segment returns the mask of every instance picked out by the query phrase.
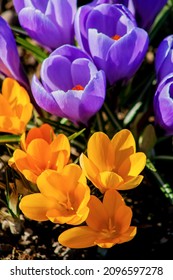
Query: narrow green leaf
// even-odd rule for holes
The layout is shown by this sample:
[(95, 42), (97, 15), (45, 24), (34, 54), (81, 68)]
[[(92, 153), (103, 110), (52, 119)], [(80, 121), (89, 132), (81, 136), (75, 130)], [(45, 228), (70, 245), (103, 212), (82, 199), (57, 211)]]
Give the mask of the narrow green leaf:
[(73, 133), (72, 135), (67, 138), (71, 141), (72, 140), (73, 140), (83, 133), (86, 129), (85, 127), (84, 129), (83, 129), (78, 132)]
[(0, 137), (0, 144), (13, 143), (18, 143), (20, 141), (20, 137), (22, 136), (14, 135), (3, 135), (1, 136)]

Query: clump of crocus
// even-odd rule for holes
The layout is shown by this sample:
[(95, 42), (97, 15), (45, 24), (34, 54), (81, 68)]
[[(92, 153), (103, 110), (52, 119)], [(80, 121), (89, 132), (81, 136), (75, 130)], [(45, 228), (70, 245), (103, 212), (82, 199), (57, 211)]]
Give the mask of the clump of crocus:
[(27, 89), (29, 88), (29, 84), (28, 79), (20, 62), (19, 54), (18, 53), (16, 44), (12, 31), (9, 26), (7, 22), (1, 17), (0, 18), (0, 40), (1, 44), (0, 51), (0, 73), (2, 73), (5, 77), (9, 77), (14, 79), (16, 80)]
[(157, 83), (159, 84), (167, 75), (172, 73), (173, 75), (173, 63), (172, 59), (173, 53), (173, 35), (169, 35), (161, 41), (156, 52), (155, 61), (155, 67), (157, 78)]
[(138, 27), (137, 26), (135, 19), (128, 9), (124, 5), (103, 4), (94, 6), (90, 5), (79, 8), (75, 18), (75, 30), (76, 38), (80, 47), (90, 53), (97, 68), (105, 71), (106, 77), (110, 85), (112, 85), (118, 81), (127, 81), (136, 73), (144, 59), (148, 48), (148, 35), (146, 31)]
[(81, 123), (87, 125), (88, 121), (93, 115), (97, 113), (102, 106), (104, 102), (106, 91), (105, 73), (101, 70), (99, 72), (94, 64), (90, 59), (88, 55), (76, 47), (68, 45), (65, 45), (53, 51), (48, 58), (43, 61), (41, 68), (41, 82), (34, 75), (31, 86), (33, 95), (38, 105), (46, 111), (57, 116), (67, 118), (76, 124)]
[(97, 132), (93, 134), (90, 138), (88, 142), (87, 151), (88, 157), (83, 154), (80, 157), (80, 164), (84, 172), (90, 181), (103, 193), (109, 189), (125, 190), (134, 188), (140, 184), (144, 176), (139, 175), (145, 166), (146, 162), (146, 157), (144, 153), (140, 152), (136, 152), (136, 146), (134, 138), (131, 132), (127, 129), (123, 129), (114, 135), (114, 137), (110, 140), (108, 136), (102, 132)]
[(81, 168), (77, 165), (73, 164), (68, 164), (70, 165), (65, 166), (61, 174), (53, 170), (46, 170), (38, 177), (37, 182), (38, 189), (40, 190), (40, 193), (36, 193), (29, 195), (23, 197), (19, 205), (21, 210), (25, 216), (33, 220), (40, 221), (44, 221), (49, 220), (54, 223), (77, 225), (85, 221), (89, 213), (89, 209), (87, 205), (90, 198), (90, 190), (86, 183), (86, 179), (82, 172)]
[(113, 190), (108, 190), (105, 194), (103, 200), (103, 204), (96, 196), (92, 196), (88, 204), (89, 210), (89, 214), (86, 220), (86, 226), (81, 226), (72, 228), (65, 231), (59, 236), (58, 241), (63, 245), (72, 248), (84, 248), (91, 247), (97, 245), (103, 248), (109, 248), (116, 244), (120, 244), (131, 240), (135, 236), (136, 232), (136, 227), (130, 226), (132, 217), (132, 211), (130, 207), (126, 206), (122, 197), (117, 191)]
[(68, 138), (63, 134), (59, 134), (55, 136), (52, 129), (49, 125), (42, 125), (41, 128), (34, 128), (30, 130), (27, 136), (23, 135), (21, 141), (21, 147), (24, 149), (16, 149), (13, 154), (13, 156), (8, 163), (11, 165), (15, 164), (15, 166), (26, 178), (28, 180), (34, 183), (36, 183), (37, 178), (44, 170), (48, 169), (52, 169), (61, 172), (64, 166), (69, 163), (70, 157), (70, 144)]
[(77, 9), (76, 0), (47, 0), (37, 1), (33, 0), (27, 1), (22, 1), (14, 0), (13, 2), (16, 11), (18, 15), (19, 21), (23, 29), (26, 30), (29, 36), (34, 39), (40, 44), (45, 47), (51, 50), (56, 48), (62, 45), (67, 43), (72, 44), (74, 40), (74, 17)]
[(165, 134), (172, 135), (173, 133), (173, 71), (172, 73), (168, 75), (159, 83), (154, 96), (153, 107), (154, 107), (155, 119), (156, 124), (163, 128), (163, 130), (167, 133)]
[(28, 94), (26, 90), (15, 80), (11, 78), (5, 78), (2, 85), (2, 94), (0, 94), (0, 131), (15, 134), (21, 134), (25, 131), (27, 123), (28, 123), (32, 116), (33, 106), (30, 102), (30, 99)]

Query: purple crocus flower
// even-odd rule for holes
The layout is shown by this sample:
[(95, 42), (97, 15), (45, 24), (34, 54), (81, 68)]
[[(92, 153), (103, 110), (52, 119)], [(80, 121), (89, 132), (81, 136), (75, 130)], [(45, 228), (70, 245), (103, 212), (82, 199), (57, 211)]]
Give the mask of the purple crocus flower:
[(40, 1), (36, 0), (13, 0), (14, 5), (15, 9), (18, 14), (19, 21), (23, 29), (27, 32), (29, 36), (37, 41), (41, 45), (48, 48), (50, 50), (54, 49), (64, 44), (72, 44), (74, 40), (74, 25), (73, 27), (75, 13), (77, 8), (76, 0), (44, 0)]
[(168, 1), (169, 0), (144, 0), (146, 1), (138, 0), (130, 0), (133, 2), (134, 10), (134, 14), (137, 21), (138, 25), (139, 26), (147, 30), (149, 30), (159, 12), (161, 11), (164, 6)]
[(16, 43), (12, 32), (7, 22), (1, 17), (0, 18), (0, 72), (6, 77), (8, 77), (16, 79), (20, 84), (24, 86), (28, 89), (29, 85), (28, 79), (27, 78), (22, 67), (17, 49)]
[(101, 4), (94, 7), (87, 5), (83, 8), (81, 7), (77, 13), (76, 18), (75, 25), (76, 37), (78, 42), (81, 47), (90, 53), (97, 67), (105, 71), (107, 79), (110, 84), (111, 85), (120, 80), (128, 80), (133, 76), (140, 66), (145, 56), (148, 46), (148, 35), (146, 31), (136, 26), (136, 22), (131, 13), (125, 6), (116, 4)]
[(157, 81), (158, 83), (167, 75), (171, 73), (173, 73), (173, 35), (170, 35), (163, 40), (162, 41), (158, 47), (155, 58), (155, 68), (157, 77)]
[(154, 104), (155, 120), (158, 125), (163, 128), (168, 135), (172, 135), (173, 133), (173, 73), (168, 75), (159, 83), (154, 98)]
[(103, 104), (105, 97), (106, 87), (104, 71), (98, 71), (96, 67), (86, 54), (81, 50), (76, 47), (69, 45), (65, 45), (53, 51), (48, 58), (43, 61), (41, 69), (41, 78), (42, 84), (34, 75), (31, 85), (32, 91), (37, 104), (46, 111), (52, 114), (69, 119), (75, 124), (80, 123), (87, 125), (88, 120), (95, 114), (97, 113)]

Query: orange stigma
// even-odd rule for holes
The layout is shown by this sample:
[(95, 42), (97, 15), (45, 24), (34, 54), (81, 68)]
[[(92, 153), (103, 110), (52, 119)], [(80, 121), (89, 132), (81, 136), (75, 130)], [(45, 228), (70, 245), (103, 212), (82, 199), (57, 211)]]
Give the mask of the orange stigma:
[(120, 36), (116, 34), (117, 35), (112, 36), (111, 38), (114, 40), (118, 40), (122, 37)]
[(75, 86), (71, 89), (74, 90), (84, 90), (84, 87), (79, 84)]

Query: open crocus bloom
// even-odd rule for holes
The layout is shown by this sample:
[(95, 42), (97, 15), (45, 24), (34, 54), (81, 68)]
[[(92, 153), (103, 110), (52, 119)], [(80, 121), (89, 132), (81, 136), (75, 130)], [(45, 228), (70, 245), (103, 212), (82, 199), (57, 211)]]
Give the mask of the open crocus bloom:
[(21, 134), (25, 131), (27, 123), (28, 123), (32, 116), (33, 106), (30, 102), (30, 100), (29, 96), (27, 92), (23, 87), (18, 84), (18, 82), (11, 78), (7, 78), (3, 81), (2, 90), (2, 94), (0, 94), (0, 131), (15, 134)]
[(136, 227), (130, 225), (132, 216), (132, 212), (130, 207), (126, 206), (121, 196), (117, 191), (113, 190), (108, 190), (105, 194), (103, 200), (103, 204), (96, 196), (92, 196), (88, 204), (89, 210), (89, 214), (86, 220), (87, 226), (81, 226), (72, 228), (65, 231), (59, 236), (58, 241), (63, 245), (67, 247), (74, 248), (85, 248), (97, 245), (103, 248), (109, 248), (116, 244), (118, 244), (129, 241), (135, 236), (136, 232)]
[(73, 225), (77, 225), (85, 221), (89, 213), (89, 209), (87, 205), (90, 198), (90, 190), (86, 183), (86, 179), (82, 172), (81, 168), (77, 165), (73, 164), (68, 164), (70, 165), (65, 166), (61, 174), (60, 174), (55, 171), (51, 170), (47, 170), (42, 173), (38, 178), (37, 183), (40, 193), (31, 194), (23, 197), (19, 205), (20, 208), (24, 215), (29, 218), (38, 221), (44, 221), (49, 220), (54, 223), (58, 223), (62, 224), (65, 223)]
[(76, 47), (68, 45), (64, 45), (53, 52), (51, 54), (43, 63), (41, 69), (41, 82), (34, 76), (31, 87), (35, 99), (38, 105), (46, 111), (59, 117), (64, 117), (75, 123), (82, 123), (87, 124), (88, 120), (100, 109), (104, 102), (106, 89), (105, 75), (103, 71), (98, 71), (94, 63), (90, 60), (88, 55)]
[(145, 168), (146, 161), (146, 157), (144, 153), (140, 152), (136, 152), (136, 148), (135, 141), (131, 132), (126, 129), (124, 129), (119, 132), (115, 134), (113, 138), (110, 140), (107, 135), (101, 132), (97, 132), (92, 135), (89, 140), (87, 150), (88, 158), (83, 153), (80, 157), (80, 164), (86, 175), (91, 182), (103, 193), (109, 189), (125, 190), (134, 188), (140, 184), (144, 176), (138, 174)]
[[(68, 138), (64, 134), (60, 134), (56, 136), (53, 133), (52, 136), (47, 134), (52, 132), (51, 127), (43, 125), (39, 130), (35, 130), (30, 132), (25, 142), (24, 135), (22, 139), (21, 145), (24, 150), (18, 149), (14, 150), (13, 156), (8, 163), (11, 165), (15, 164), (16, 168), (26, 177), (26, 179), (34, 183), (36, 183), (37, 178), (44, 170), (49, 169), (58, 170), (56, 171), (61, 172), (64, 166), (69, 163), (70, 155), (70, 144)], [(33, 134), (36, 131), (36, 135)]]
[(106, 77), (110, 85), (113, 85), (115, 82), (123, 80), (128, 81), (136, 72), (144, 59), (148, 46), (148, 35), (146, 31), (136, 26), (136, 22), (130, 11), (125, 6), (117, 4), (101, 4), (95, 6), (89, 5), (81, 7), (76, 14), (75, 23), (75, 28), (76, 38), (81, 48), (85, 49), (89, 53), (90, 53), (97, 68), (105, 71)]
[(72, 44), (74, 40), (74, 26), (73, 28), (74, 17), (77, 9), (76, 0), (44, 0), (40, 1), (30, 0), (13, 0), (14, 6), (18, 15), (19, 20), (21, 25), (26, 31), (30, 37), (34, 39), (43, 46), (48, 48), (51, 50), (56, 48), (62, 45), (67, 43)]

